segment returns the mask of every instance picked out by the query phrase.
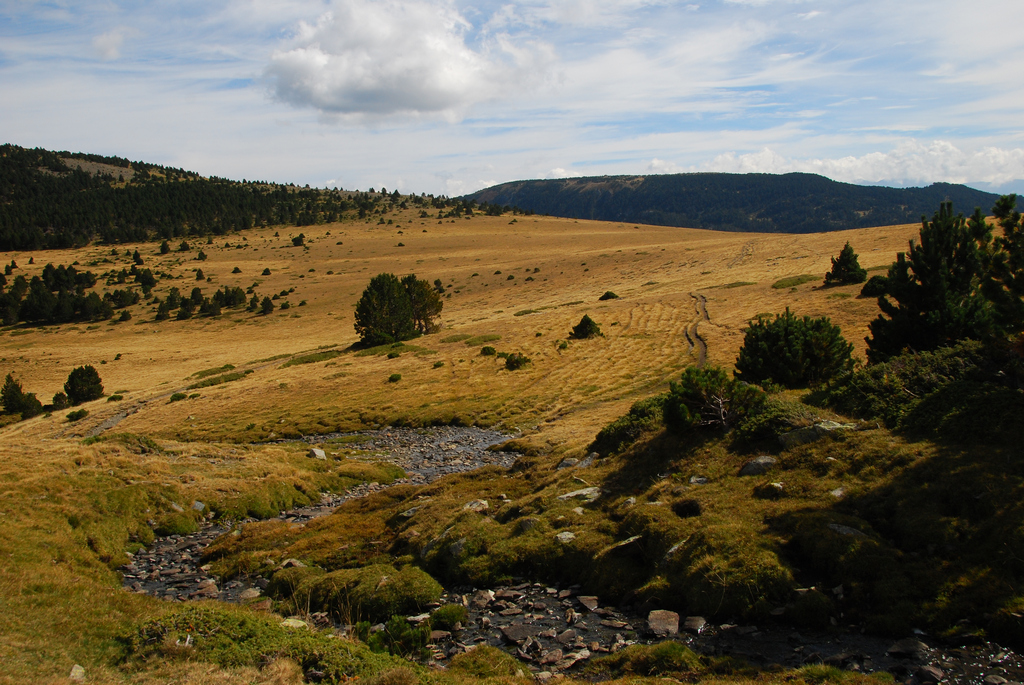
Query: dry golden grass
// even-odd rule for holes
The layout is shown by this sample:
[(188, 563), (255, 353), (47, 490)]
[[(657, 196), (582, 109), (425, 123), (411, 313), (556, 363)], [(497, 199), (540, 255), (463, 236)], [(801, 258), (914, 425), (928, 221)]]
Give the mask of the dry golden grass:
[[(231, 503), (263, 493), (269, 483), (327, 479), (290, 447), (247, 447), (233, 444), (404, 420), (411, 423), (460, 421), (523, 429), (534, 445), (559, 454), (580, 454), (600, 428), (640, 397), (660, 392), (694, 357), (683, 331), (698, 318), (692, 293), (705, 295), (711, 323), (699, 323), (711, 363), (732, 365), (747, 321), (758, 313), (783, 311), (833, 317), (862, 357), (867, 324), (878, 312), (874, 301), (833, 296), (858, 293), (859, 286), (825, 289), (811, 282), (790, 290), (770, 287), (782, 277), (827, 272), (832, 257), (850, 240), (866, 268), (887, 265), (919, 229), (915, 225), (813, 235), (752, 235), (535, 217), (479, 217), (440, 223), (411, 210), (390, 215), (396, 226), (350, 222), (297, 229), (258, 229), (160, 257), (155, 243), (106, 247), (31, 253), (0, 253), (0, 261), (16, 260), (26, 276), (38, 274), (47, 262), (79, 265), (96, 273), (131, 267), (125, 252), (139, 249), (149, 269), (181, 277), (161, 280), (155, 292), (162, 298), (172, 285), (186, 294), (198, 284), (207, 294), (224, 285), (247, 287), (255, 282), (260, 297), (292, 289), (290, 309), (265, 317), (229, 310), (215, 319), (155, 322), (152, 305), (133, 306), (131, 321), (0, 330), (0, 373), (11, 372), (46, 403), (76, 365), (92, 364), (99, 370), (107, 393), (123, 393), (123, 401), (87, 403), (88, 418), (69, 424), (61, 412), (0, 428), (0, 550), (10, 560), (0, 565), (0, 643), (1, 683), (63, 681), (75, 661), (87, 666), (90, 682), (293, 682), (297, 676), (285, 667), (278, 673), (228, 672), (194, 664), (172, 675), (163, 667), (141, 673), (119, 671), (115, 636), (139, 617), (159, 614), (162, 603), (121, 592), (113, 568), (123, 559), (125, 541), (141, 533), (139, 513), (149, 506), (159, 512), (169, 498)], [(448, 288), (441, 332), (409, 343), (419, 348), (392, 359), (349, 352), (322, 362), (282, 367), (289, 357), (321, 348), (342, 350), (355, 342), (353, 308), (370, 277), (385, 271), (441, 280)], [(83, 446), (81, 438), (126, 415), (111, 431), (156, 437), (165, 451), (142, 455), (114, 441)], [(442, 342), (453, 334), (500, 335), (492, 345), (500, 351), (525, 353), (533, 363), (516, 373), (462, 341)], [(196, 381), (195, 373), (229, 364), (254, 372), (237, 381), (191, 391), (201, 397), (170, 403), (167, 398)], [(557, 346), (586, 312), (600, 324), (605, 337)], [(305, 233), (308, 249), (291, 247), (290, 234)], [(194, 269), (201, 268), (211, 282), (196, 282)], [(609, 289), (621, 298), (597, 301)], [(368, 475), (353, 470), (335, 477)], [(195, 260), (200, 247), (209, 259)]]

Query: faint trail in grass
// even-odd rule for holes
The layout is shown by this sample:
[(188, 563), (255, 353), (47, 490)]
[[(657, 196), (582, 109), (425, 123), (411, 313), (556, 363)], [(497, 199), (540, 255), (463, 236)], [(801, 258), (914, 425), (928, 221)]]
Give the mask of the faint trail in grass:
[(694, 307), (696, 320), (692, 321), (686, 330), (686, 336), (691, 345), (691, 355), (695, 347), (697, 351), (697, 368), (703, 368), (706, 363), (707, 355), (707, 344), (704, 338), (700, 334), (698, 328), (700, 321), (710, 323), (710, 319), (707, 312), (705, 296), (699, 294), (689, 293), (694, 300)]

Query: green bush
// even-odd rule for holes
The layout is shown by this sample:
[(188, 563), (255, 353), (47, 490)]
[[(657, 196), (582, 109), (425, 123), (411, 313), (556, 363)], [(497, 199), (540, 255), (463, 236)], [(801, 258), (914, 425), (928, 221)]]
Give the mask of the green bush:
[(439, 360), (434, 362), (433, 367), (434, 368), (440, 368), (444, 366), (446, 362), (442, 361)]
[(782, 289), (795, 287), (811, 281), (817, 280), (819, 277), (813, 274), (801, 274), (803, 275), (794, 276), (781, 279), (773, 283), (771, 287), (774, 289)]
[(940, 349), (932, 352), (908, 353), (896, 356), (886, 362), (874, 364), (835, 380), (819, 398), (822, 403), (842, 413), (868, 419), (881, 419), (890, 428), (898, 428), (903, 417), (913, 410), (925, 397), (952, 383), (982, 376), (982, 368), (988, 363), (984, 347), (980, 342), (966, 341), (955, 346)]
[(602, 336), (601, 330), (596, 322), (587, 315), (584, 315), (580, 321), (573, 329), (569, 336), (570, 338), (579, 340)]
[(706, 367), (702, 369), (690, 367), (683, 371), (680, 383), (672, 382), (664, 404), (665, 424), (674, 431), (682, 433), (698, 428), (729, 429), (748, 416), (756, 413), (762, 408), (767, 396), (758, 388), (728, 377), (725, 371), (718, 367)]
[(867, 280), (860, 293), (860, 297), (880, 297), (885, 295), (888, 290), (888, 277), (880, 275), (876, 275)]
[(392, 351), (387, 354), (387, 359), (395, 359), (400, 357), (401, 353), (397, 351)]
[(612, 299), (616, 299), (620, 297), (612, 291), (606, 291), (603, 295), (599, 297), (599, 301), (604, 301)]
[(81, 409), (70, 412), (66, 415), (67, 421), (74, 422), (86, 417), (89, 412), (85, 409)]
[(508, 355), (505, 360), (505, 367), (510, 371), (518, 370), (531, 363), (531, 360), (523, 354), (518, 352), (516, 352)]
[[(20, 382), (14, 379), (12, 374), (8, 374), (0, 393), (0, 404), (6, 414), (20, 414), (24, 420), (42, 412), (42, 405), (36, 398), (35, 393), (24, 393)], [(55, 395), (55, 404), (57, 397)]]
[[(409, 623), (404, 616), (396, 615), (388, 619), (381, 631), (370, 633), (371, 625), (368, 621), (359, 622), (356, 626), (356, 635), (369, 646), (372, 651), (379, 653), (385, 653), (412, 658), (423, 658), (426, 654), (426, 646), (429, 641), (431, 630), (429, 624), (414, 626)], [(412, 685), (415, 681), (407, 677), (398, 681), (399, 685)], [(393, 684), (385, 681), (389, 685)]]
[(168, 403), (171, 403), (187, 399), (187, 394), (180, 392), (175, 392), (169, 397)]
[(787, 308), (784, 314), (776, 315), (774, 321), (760, 315), (747, 329), (736, 364), (736, 377), (745, 382), (759, 384), (771, 381), (790, 388), (797, 388), (824, 382), (841, 373), (851, 370), (854, 364), (851, 354), (854, 347), (842, 337), (839, 327), (832, 324), (827, 317), (812, 318), (807, 316), (796, 318)]
[(107, 399), (108, 402), (115, 402), (123, 400), (123, 395), (119, 394), (111, 394)]
[(437, 630), (453, 630), (456, 624), (460, 624), (465, 625), (468, 614), (467, 610), (462, 604), (446, 604), (433, 611), (430, 619), (432, 627)]
[(617, 419), (601, 429), (588, 449), (605, 456), (622, 451), (637, 441), (643, 433), (656, 430), (664, 424), (664, 406), (668, 395), (664, 394), (641, 400), (633, 404), (627, 414)]
[(500, 649), (484, 644), (471, 651), (458, 654), (450, 661), (449, 670), (479, 679), (503, 678), (514, 677), (523, 672), (523, 667), (517, 662), (515, 658)]
[(325, 575), (327, 571), (318, 567), (299, 567), (295, 566), (278, 570), (271, 577), (266, 589), (266, 594), (271, 597), (282, 600), (290, 599), (303, 583)]
[(495, 348), (491, 346), (484, 346), (481, 350), (480, 354), (483, 356), (494, 356), (497, 354)]
[(398, 373), (394, 373), (389, 376), (388, 381), (388, 382), (392, 383), (396, 383), (400, 381), (402, 379), (402, 375)]

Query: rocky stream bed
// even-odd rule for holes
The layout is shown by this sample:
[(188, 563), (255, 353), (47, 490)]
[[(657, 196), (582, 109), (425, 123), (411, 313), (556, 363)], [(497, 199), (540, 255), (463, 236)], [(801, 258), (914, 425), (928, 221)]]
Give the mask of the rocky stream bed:
[[(442, 603), (460, 603), (468, 609), (466, 624), (455, 631), (434, 631), (431, 636), (430, 662), (440, 667), (457, 654), (484, 644), (503, 648), (516, 656), (540, 681), (579, 670), (590, 659), (636, 643), (649, 644), (664, 640), (679, 640), (704, 656), (731, 656), (763, 668), (793, 668), (809, 664), (823, 664), (866, 673), (888, 670), (898, 681), (916, 684), (1001, 685), (1024, 682), (1024, 656), (979, 638), (947, 643), (920, 633), (896, 641), (862, 633), (858, 626), (838, 626), (826, 632), (803, 632), (774, 621), (753, 625), (708, 622), (703, 618), (643, 607), (606, 607), (598, 597), (580, 595), (578, 587), (549, 586), (525, 580), (508, 586), (491, 588), (450, 588), (441, 598)], [(226, 525), (209, 525), (190, 535), (159, 538), (147, 549), (138, 551), (122, 569), (124, 589), (178, 602), (202, 599), (249, 603), (257, 610), (269, 610), (272, 602), (261, 597), (269, 579), (257, 575), (219, 583), (200, 562), (204, 548), (234, 528)], [(444, 427), (418, 430), (394, 428), (362, 432), (345, 447), (362, 451), (367, 459), (384, 459), (403, 468), (407, 476), (392, 483), (427, 483), (447, 474), (472, 470), (486, 465), (511, 466), (517, 455), (487, 450), (511, 436), (475, 428)], [(391, 486), (368, 482), (341, 494), (324, 494), (320, 503), (280, 513), (281, 520), (300, 523), (329, 513), (344, 501)], [(293, 623), (346, 634), (351, 627), (333, 624), (328, 614), (292, 618)], [(343, 435), (325, 435), (308, 441), (322, 443)], [(310, 450), (310, 458), (328, 458), (323, 451)], [(426, 619), (426, 614), (408, 618), (412, 624)]]

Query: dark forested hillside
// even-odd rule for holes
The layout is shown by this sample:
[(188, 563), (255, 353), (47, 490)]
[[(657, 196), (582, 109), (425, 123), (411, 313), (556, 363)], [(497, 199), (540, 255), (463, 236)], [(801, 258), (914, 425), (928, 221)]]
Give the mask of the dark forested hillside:
[(383, 199), (381, 194), (346, 193), (259, 182), (237, 182), (215, 178), (202, 178), (197, 173), (114, 157), (23, 148), (10, 144), (0, 146), (0, 250), (23, 250), (79, 246), (94, 240), (112, 243), (213, 234), (218, 235), (260, 224), (291, 224), (301, 226), (337, 220), (344, 211), (355, 210), (362, 217)]
[(466, 197), (475, 201), (514, 206), (537, 213), (574, 218), (628, 222), (734, 231), (807, 233), (916, 222), (924, 215), (931, 215), (943, 200), (951, 200), (955, 207), (968, 212), (976, 206), (988, 212), (999, 196), (959, 185), (939, 183), (923, 188), (902, 189), (841, 183), (814, 174), (794, 173), (782, 175), (754, 174), (692, 173), (671, 175), (599, 177), (511, 182), (487, 188)]

